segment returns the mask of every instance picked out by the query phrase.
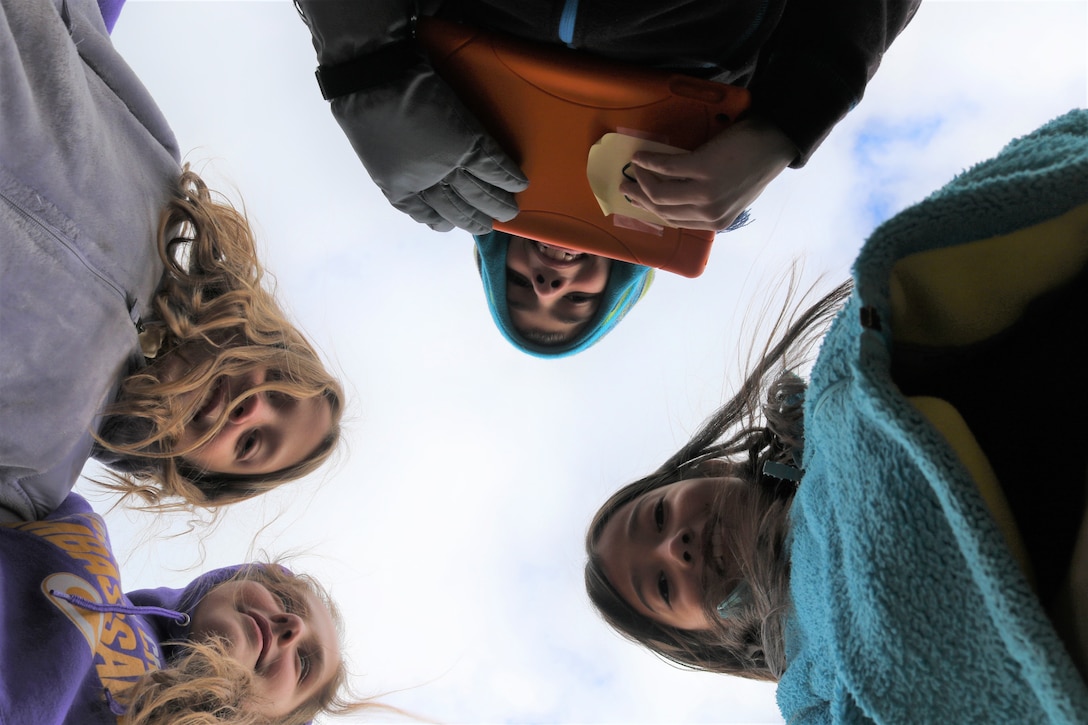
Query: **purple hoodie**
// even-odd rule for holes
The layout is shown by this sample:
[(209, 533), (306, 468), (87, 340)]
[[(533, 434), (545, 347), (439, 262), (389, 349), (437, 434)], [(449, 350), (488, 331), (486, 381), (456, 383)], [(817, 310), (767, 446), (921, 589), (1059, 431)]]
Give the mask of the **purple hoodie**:
[(82, 497), (73, 493), (44, 520), (0, 526), (0, 723), (116, 725), (118, 709), (111, 696), (147, 672), (163, 667), (173, 653), (161, 646), (165, 639), (187, 639), (189, 615), (208, 590), (232, 577), (240, 567), (228, 567), (203, 574), (183, 590), (162, 588), (125, 594), (104, 522)]
[(111, 35), (126, 0), (97, 0), (98, 5), (107, 30)]

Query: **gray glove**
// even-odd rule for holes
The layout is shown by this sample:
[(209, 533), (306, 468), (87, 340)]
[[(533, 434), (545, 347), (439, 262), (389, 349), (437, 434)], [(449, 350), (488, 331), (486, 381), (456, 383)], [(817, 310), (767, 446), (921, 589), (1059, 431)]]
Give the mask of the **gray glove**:
[(395, 208), (438, 231), (449, 231), (455, 226), (479, 235), (492, 229), (492, 220), (508, 221), (519, 213), (513, 194), (527, 188), (528, 180), (492, 137), (487, 134), (441, 78), (423, 61), (402, 76), (381, 86), (333, 99), (332, 112), (371, 176)]
[[(396, 201), (386, 192), (393, 206), (437, 231), (448, 231), (455, 227), (461, 228), (473, 234), (484, 234), (492, 229), (492, 220), (507, 221), (517, 215), (518, 209), (512, 193), (526, 189), (527, 181), (515, 164), (496, 147), (498, 159), (479, 145), (465, 166), (455, 169), (437, 184)], [(487, 137), (486, 142), (495, 143)]]
[(510, 220), (518, 211), (513, 194), (526, 188), (527, 179), (436, 73), (411, 40), (413, 14), (432, 14), (439, 3), (429, 0), (296, 0), (296, 6), (311, 32), (321, 68), (318, 75), (324, 97), (332, 99), (332, 112), (364, 165), (393, 206), (437, 231), (448, 231), (456, 226), (475, 234), (490, 231), (493, 219)]

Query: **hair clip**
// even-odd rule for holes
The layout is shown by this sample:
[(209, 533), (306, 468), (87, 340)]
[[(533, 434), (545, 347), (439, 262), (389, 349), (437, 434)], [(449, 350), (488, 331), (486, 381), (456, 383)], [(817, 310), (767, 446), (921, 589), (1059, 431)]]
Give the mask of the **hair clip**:
[(804, 471), (793, 466), (774, 461), (766, 461), (763, 467), (762, 474), (785, 481), (800, 482), (804, 476)]
[(747, 582), (742, 580), (734, 588), (727, 598), (718, 604), (716, 609), (719, 617), (723, 619), (729, 619), (740, 606), (747, 597), (749, 589)]

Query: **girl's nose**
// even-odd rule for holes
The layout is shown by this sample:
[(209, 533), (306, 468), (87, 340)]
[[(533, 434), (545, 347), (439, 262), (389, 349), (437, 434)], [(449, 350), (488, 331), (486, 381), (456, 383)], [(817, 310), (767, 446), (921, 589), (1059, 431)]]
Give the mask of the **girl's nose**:
[(677, 531), (668, 541), (668, 557), (682, 567), (687, 568), (694, 566), (696, 557), (695, 552), (696, 546), (694, 532), (689, 528), (685, 528)]
[(275, 616), (270, 621), (274, 637), (281, 644), (286, 644), (301, 636), (304, 625), (303, 620), (297, 614), (286, 612)]
[(234, 406), (229, 417), (230, 422), (239, 425), (246, 424), (263, 415), (268, 407), (268, 404), (264, 393), (256, 393), (246, 398)]
[(566, 285), (566, 280), (561, 276), (553, 272), (537, 272), (533, 279), (535, 292), (539, 298), (546, 298), (561, 294)]

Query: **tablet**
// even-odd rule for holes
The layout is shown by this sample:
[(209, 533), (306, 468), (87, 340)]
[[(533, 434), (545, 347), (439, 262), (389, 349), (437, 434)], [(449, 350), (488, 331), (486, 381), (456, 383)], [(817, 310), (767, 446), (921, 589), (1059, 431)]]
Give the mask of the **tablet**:
[[(667, 270), (691, 278), (703, 273), (715, 235), (714, 231), (677, 229), (604, 212), (586, 177), (590, 149), (608, 133), (617, 133), (691, 151), (733, 123), (751, 102), (748, 90), (680, 74), (619, 63), (560, 47), (501, 36), (464, 25), (429, 17), (420, 19), (418, 36), (435, 69), (529, 178), (529, 188), (515, 196), (521, 212), (511, 221), (494, 223), (498, 230), (575, 250)], [(615, 184), (622, 182), (622, 162), (614, 170)]]

